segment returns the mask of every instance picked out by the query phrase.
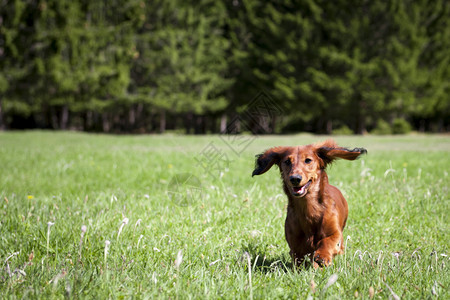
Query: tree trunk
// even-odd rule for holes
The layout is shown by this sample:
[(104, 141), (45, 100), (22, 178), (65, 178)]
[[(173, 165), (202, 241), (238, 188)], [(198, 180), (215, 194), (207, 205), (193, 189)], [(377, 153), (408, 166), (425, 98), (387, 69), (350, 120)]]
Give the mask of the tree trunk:
[(143, 103), (138, 103), (136, 110), (136, 127), (140, 129), (142, 129), (139, 127), (142, 127), (142, 116), (144, 107)]
[(364, 101), (360, 101), (358, 104), (357, 119), (356, 129), (356, 133), (362, 135), (366, 133), (366, 117), (365, 112), (366, 108), (366, 104)]
[(204, 134), (208, 134), (206, 133), (211, 132), (210, 130), (211, 124), (210, 126), (211, 120), (209, 116), (210, 115), (205, 115), (203, 116), (202, 133)]
[(122, 131), (124, 126), (123, 121), (124, 117), (122, 116), (117, 112), (114, 112), (110, 115), (112, 115), (112, 121), (110, 127), (110, 132), (111, 130), (114, 132), (118, 132)]
[(102, 116), (102, 126), (103, 132), (109, 132), (110, 130), (110, 122), (108, 118), (108, 114), (107, 113), (103, 113)]
[(425, 131), (425, 120), (423, 119), (421, 119), (419, 123), (419, 131), (422, 133), (426, 132)]
[(2, 103), (2, 101), (0, 98), (0, 130), (4, 130), (5, 129), (5, 125), (3, 119)]
[(327, 120), (326, 125), (326, 131), (328, 135), (332, 134), (333, 127), (332, 122), (332, 120)]
[(93, 112), (91, 111), (87, 111), (86, 113), (84, 125), (84, 131), (90, 130), (93, 126)]
[(194, 113), (190, 112), (186, 114), (185, 119), (185, 126), (186, 134), (190, 134), (191, 132), (192, 125), (193, 121), (193, 114)]
[(362, 135), (365, 133), (365, 120), (364, 116), (360, 115), (358, 117), (356, 131), (357, 134)]
[[(233, 125), (232, 129), (229, 130), (231, 131), (226, 133), (237, 134), (241, 133), (241, 120), (240, 118), (236, 118), (232, 125)], [(238, 116), (237, 113), (236, 116)]]
[(62, 107), (60, 123), (60, 127), (62, 130), (66, 130), (67, 128), (69, 116), (69, 112), (67, 104)]
[(166, 114), (165, 110), (161, 110), (160, 115), (160, 119), (159, 130), (161, 134), (165, 132), (166, 128)]
[(202, 126), (203, 120), (203, 116), (199, 115), (197, 116), (195, 116), (194, 133), (197, 134), (201, 134), (202, 132)]
[(132, 104), (129, 110), (129, 128), (130, 130), (134, 128), (136, 121), (136, 112), (134, 104), (133, 106)]
[(51, 118), (51, 123), (52, 129), (59, 129), (58, 122), (57, 112), (56, 111), (54, 107), (52, 107), (50, 108)]
[(277, 133), (275, 132), (276, 128), (276, 124), (278, 120), (277, 116), (275, 114), (271, 119), (272, 123), (271, 121), (271, 132), (269, 133), (273, 134)]
[(227, 125), (227, 116), (228, 115), (224, 114), (221, 116), (220, 125), (220, 133), (224, 133), (226, 131)]
[(443, 131), (444, 127), (444, 122), (442, 117), (441, 116), (438, 120), (437, 125), (437, 131), (438, 133), (442, 133), (444, 130)]
[[(250, 127), (249, 125), (252, 134), (263, 134), (267, 133), (267, 126), (266, 126), (264, 118), (259, 116), (254, 116), (256, 117), (251, 118), (247, 124), (250, 123)], [(239, 131), (236, 132), (240, 132), (240, 129)]]
[(316, 129), (315, 127), (315, 132), (322, 134), (326, 132), (325, 127), (324, 113), (322, 111), (321, 114), (318, 118), (316, 124), (315, 122)]
[(208, 120), (207, 124), (206, 131), (212, 134), (216, 133), (218, 123), (216, 118), (215, 116), (211, 116)]

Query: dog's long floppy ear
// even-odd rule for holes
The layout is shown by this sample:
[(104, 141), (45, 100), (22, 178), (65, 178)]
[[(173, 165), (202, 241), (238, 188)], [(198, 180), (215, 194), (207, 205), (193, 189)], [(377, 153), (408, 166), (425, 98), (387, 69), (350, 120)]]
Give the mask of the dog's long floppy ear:
[(275, 147), (265, 151), (264, 153), (256, 155), (255, 168), (252, 174), (252, 176), (264, 174), (266, 172), (275, 164), (279, 164), (280, 161), (286, 151), (289, 147)]
[(367, 150), (363, 148), (359, 148), (349, 149), (338, 146), (333, 140), (328, 140), (320, 144), (316, 145), (316, 152), (321, 161), (320, 167), (323, 169), (329, 164), (333, 162), (334, 160), (339, 159), (354, 160), (363, 154), (367, 154)]

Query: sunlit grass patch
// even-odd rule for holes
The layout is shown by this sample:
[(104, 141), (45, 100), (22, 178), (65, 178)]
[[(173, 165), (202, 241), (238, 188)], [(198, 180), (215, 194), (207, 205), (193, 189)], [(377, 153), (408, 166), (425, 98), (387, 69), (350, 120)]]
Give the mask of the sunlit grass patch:
[[(343, 298), (356, 297), (373, 298), (448, 298), (449, 183), (450, 157), (450, 140), (441, 136), (361, 137), (337, 137), (338, 142), (344, 146), (368, 148), (369, 154), (354, 162), (339, 161), (328, 170), (330, 183), (340, 188), (349, 203), (349, 217), (344, 234), (346, 238), (346, 253), (338, 256), (331, 267), (324, 269), (293, 269), (284, 237), (284, 220), (287, 201), (282, 191), (278, 170), (270, 170), (265, 177), (251, 178), (255, 155), (272, 146), (317, 142), (327, 137), (306, 135), (259, 137), (239, 156), (215, 136), (111, 136), (74, 133), (24, 132), (0, 134), (0, 193), (2, 201), (0, 205), (0, 295), (15, 297), (122, 297), (199, 298), (205, 296), (213, 298), (293, 298), (320, 297)], [(194, 159), (212, 141), (229, 156), (229, 165), (214, 177)], [(167, 192), (189, 187), (185, 182), (173, 180), (177, 175), (190, 173), (198, 179), (194, 187), (200, 191), (183, 203)]]

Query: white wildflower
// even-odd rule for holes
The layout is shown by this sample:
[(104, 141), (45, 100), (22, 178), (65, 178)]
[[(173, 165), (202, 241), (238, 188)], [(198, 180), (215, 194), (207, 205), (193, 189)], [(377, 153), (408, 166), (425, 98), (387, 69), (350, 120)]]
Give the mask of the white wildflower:
[(178, 270), (182, 262), (183, 256), (182, 257), (182, 252), (180, 249), (177, 255), (177, 257), (175, 261), (175, 268)]

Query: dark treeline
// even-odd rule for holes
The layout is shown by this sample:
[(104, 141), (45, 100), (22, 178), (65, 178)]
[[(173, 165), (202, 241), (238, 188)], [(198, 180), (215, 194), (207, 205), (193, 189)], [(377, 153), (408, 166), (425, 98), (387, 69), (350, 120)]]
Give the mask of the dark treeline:
[(274, 133), (305, 131), (321, 133), (405, 132), (410, 128), (421, 131), (449, 131), (450, 124), (450, 3), (444, 0), (342, 1), (314, 0), (245, 1), (241, 0), (167, 0), (163, 1), (119, 0), (102, 1), (96, 0), (0, 0), (0, 127), (4, 129), (31, 128), (70, 129), (109, 132), (162, 132), (169, 130), (191, 133), (216, 133), (222, 131), (245, 110), (247, 106), (262, 90), (282, 108), (282, 114), (272, 120), (265, 132)]

